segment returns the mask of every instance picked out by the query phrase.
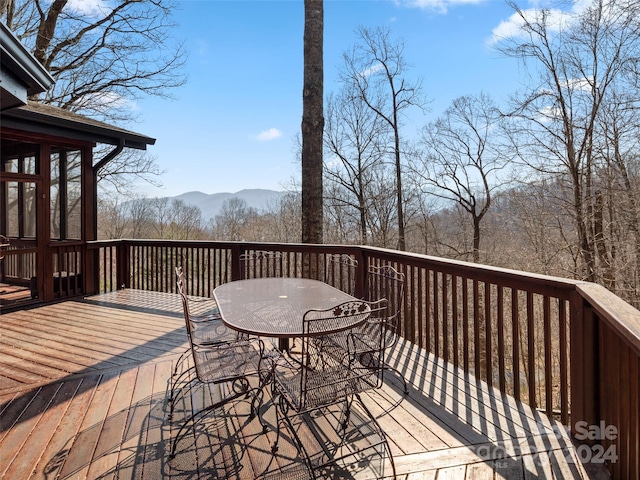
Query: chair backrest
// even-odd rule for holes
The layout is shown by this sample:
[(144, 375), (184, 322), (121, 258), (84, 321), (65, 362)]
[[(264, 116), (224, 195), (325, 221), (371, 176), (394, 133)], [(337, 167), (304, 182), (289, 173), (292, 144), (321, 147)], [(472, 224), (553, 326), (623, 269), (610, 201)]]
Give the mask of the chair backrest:
[(388, 303), (386, 311), (382, 312), (381, 316), (386, 324), (386, 329), (397, 335), (400, 331), (400, 315), (404, 300), (404, 293), (405, 275), (389, 265), (382, 266), (372, 266), (368, 268), (365, 291), (365, 299), (369, 301), (375, 301), (381, 299), (386, 299)]
[[(353, 366), (356, 360), (352, 354), (356, 350), (354, 342), (349, 335), (353, 329), (364, 322), (370, 316), (386, 310), (387, 304), (386, 299), (371, 303), (360, 299), (342, 303), (331, 308), (322, 310), (315, 309), (307, 311), (303, 318), (303, 332), (300, 364), (306, 366), (300, 374), (300, 387), (301, 403), (304, 408), (311, 401), (316, 406), (321, 403), (323, 395), (329, 400), (355, 393), (357, 380)], [(347, 339), (347, 350), (344, 349), (344, 342), (337, 342), (333, 339), (337, 334)], [(359, 374), (371, 377), (377, 374), (369, 369), (361, 369)], [(376, 384), (376, 379), (368, 381), (372, 386)], [(351, 379), (345, 382), (345, 378)]]
[(355, 295), (356, 285), (356, 280), (358, 261), (354, 258), (347, 254), (330, 254), (325, 257), (325, 267), (324, 282), (337, 288), (351, 295)]
[(183, 309), (185, 323), (189, 337), (191, 336), (191, 327), (190, 316), (189, 303), (187, 295), (187, 286), (186, 275), (184, 272), (182, 267), (177, 267), (175, 268), (177, 279), (177, 288), (181, 298)]
[(255, 250), (251, 252), (240, 254), (241, 277), (244, 279), (256, 278), (279, 277), (283, 276), (283, 269), (282, 256), (281, 252)]

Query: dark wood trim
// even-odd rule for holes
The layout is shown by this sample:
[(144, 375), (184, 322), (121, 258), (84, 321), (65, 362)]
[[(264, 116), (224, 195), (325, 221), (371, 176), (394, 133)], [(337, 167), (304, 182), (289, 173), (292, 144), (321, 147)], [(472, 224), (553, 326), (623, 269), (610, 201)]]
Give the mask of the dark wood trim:
[(4, 183), (9, 182), (26, 183), (40, 181), (42, 180), (42, 175), (37, 175), (20, 173), (12, 172), (1, 172), (1, 181)]
[[(97, 239), (97, 178), (93, 169), (93, 150), (89, 147), (83, 147), (81, 154), (81, 195), (84, 200), (81, 206), (81, 237), (83, 244)], [(94, 250), (85, 249), (83, 253), (83, 290), (87, 293), (96, 293), (100, 281), (96, 282), (99, 268), (98, 251)]]
[(38, 223), (36, 234), (38, 252), (36, 276), (38, 293), (38, 297), (46, 302), (54, 299), (53, 288), (53, 281), (45, 281), (53, 278), (53, 266), (51, 256), (49, 253), (48, 246), (51, 242), (51, 165), (50, 161), (51, 149), (49, 144), (43, 143), (40, 147), (40, 170), (43, 180), (41, 184), (41, 190), (38, 195), (37, 223)]
[(63, 137), (35, 132), (24, 132), (26, 131), (11, 128), (1, 127), (0, 130), (0, 134), (3, 139), (8, 139), (21, 141), (27, 143), (36, 144), (50, 144), (65, 148), (76, 148), (88, 146), (92, 148), (96, 146), (96, 143), (82, 140), (71, 139)]

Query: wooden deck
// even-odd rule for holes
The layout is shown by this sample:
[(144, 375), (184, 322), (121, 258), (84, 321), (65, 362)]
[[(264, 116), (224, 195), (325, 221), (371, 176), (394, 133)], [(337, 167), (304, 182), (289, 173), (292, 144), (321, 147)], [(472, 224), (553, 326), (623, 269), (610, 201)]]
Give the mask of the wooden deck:
[[(176, 428), (167, 420), (167, 387), (173, 365), (187, 344), (179, 299), (177, 295), (131, 290), (121, 291), (3, 314), (0, 319), (0, 478), (12, 479), (104, 479), (215, 478), (254, 479), (294, 466), (301, 461), (285, 436), (275, 457), (269, 449), (274, 437), (273, 427), (263, 435), (257, 419), (249, 420), (249, 402), (239, 401), (205, 418), (178, 446), (178, 455), (171, 463), (166, 460)], [(390, 377), (382, 389), (362, 396), (390, 440), (398, 478), (405, 479), (589, 479), (562, 427), (540, 414), (407, 343), (395, 351), (395, 365), (401, 369), (410, 383), (410, 395), (402, 396), (399, 379)], [(179, 404), (176, 415), (186, 415), (195, 403), (208, 400), (198, 392)], [(345, 478), (374, 478), (364, 462), (354, 465)], [(267, 424), (276, 424), (269, 397), (262, 406)]]

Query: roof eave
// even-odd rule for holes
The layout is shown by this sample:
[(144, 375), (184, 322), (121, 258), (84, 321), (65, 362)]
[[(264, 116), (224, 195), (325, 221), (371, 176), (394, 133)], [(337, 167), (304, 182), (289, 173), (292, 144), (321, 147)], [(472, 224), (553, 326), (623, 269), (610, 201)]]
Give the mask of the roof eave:
[(32, 95), (46, 91), (54, 83), (54, 79), (49, 73), (25, 47), (21, 43), (3, 22), (0, 22), (0, 56), (3, 65), (6, 65), (9, 70), (25, 84), (28, 95)]
[(148, 145), (154, 145), (156, 140), (144, 135), (119, 129), (109, 129), (104, 127), (48, 115), (21, 108), (17, 108), (2, 113), (2, 123), (4, 127), (17, 129), (30, 132), (50, 135), (87, 142), (103, 143), (117, 145), (123, 141), (126, 148), (132, 148), (145, 151)]

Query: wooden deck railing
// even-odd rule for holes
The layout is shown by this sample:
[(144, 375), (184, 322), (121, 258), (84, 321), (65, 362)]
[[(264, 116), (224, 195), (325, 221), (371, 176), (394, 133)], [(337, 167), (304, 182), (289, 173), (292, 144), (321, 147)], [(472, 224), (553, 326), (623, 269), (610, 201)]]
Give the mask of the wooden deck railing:
[(606, 460), (614, 478), (639, 478), (640, 471), (640, 312), (603, 288), (594, 284), (390, 250), (357, 246), (178, 241), (119, 240), (93, 243), (89, 247), (96, 255), (96, 293), (124, 287), (170, 292), (175, 292), (175, 266), (183, 265), (189, 274), (189, 290), (193, 295), (209, 296), (217, 285), (240, 278), (240, 254), (254, 250), (280, 251), (279, 268), (282, 275), (322, 279), (325, 255), (335, 253), (349, 253), (359, 264), (356, 291), (362, 291), (367, 265), (390, 264), (405, 274), (407, 279), (402, 317), (402, 335), (410, 341), (517, 399), (560, 419), (586, 444), (580, 451), (583, 460)]
[(85, 248), (84, 243), (77, 241), (55, 241), (50, 244), (48, 253), (43, 262), (44, 275), (54, 280), (47, 284), (38, 285), (38, 270), (37, 265), (38, 261), (37, 248), (34, 240), (12, 239), (12, 246), (3, 252), (2, 279), (10, 284), (30, 287), (32, 297), (37, 297), (44, 288), (52, 289), (43, 295), (48, 299), (56, 299), (82, 294), (82, 258)]

